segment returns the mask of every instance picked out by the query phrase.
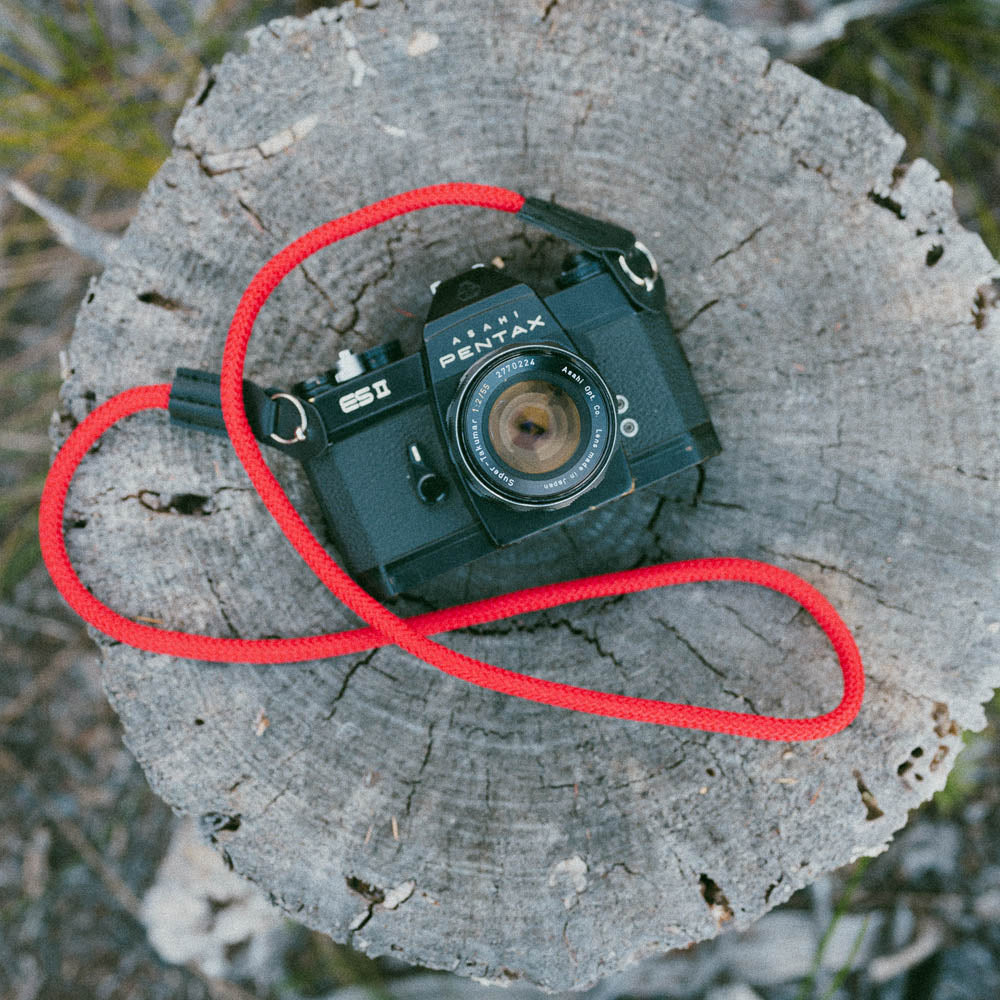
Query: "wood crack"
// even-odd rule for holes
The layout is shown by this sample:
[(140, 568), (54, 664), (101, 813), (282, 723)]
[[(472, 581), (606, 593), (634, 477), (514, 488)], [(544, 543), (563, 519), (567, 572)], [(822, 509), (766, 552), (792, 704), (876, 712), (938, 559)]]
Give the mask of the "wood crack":
[(523, 623), (512, 619), (508, 626), (486, 625), (470, 626), (462, 630), (469, 634), (494, 637), (502, 637), (515, 633), (532, 635), (540, 631), (563, 628), (576, 637), (582, 639), (595, 650), (601, 658), (610, 660), (624, 679), (628, 676), (624, 665), (613, 652), (604, 648), (598, 636), (575, 624), (567, 618), (553, 619), (545, 619), (531, 623)]
[(761, 549), (771, 555), (782, 559), (798, 561), (816, 566), (822, 570), (839, 574), (873, 591), (879, 591), (877, 586), (834, 564), (825, 563), (820, 560), (795, 554), (780, 552), (762, 544)]
[(205, 572), (205, 578), (212, 594), (216, 601), (216, 606), (226, 625), (234, 637), (239, 637), (239, 633), (231, 619), (226, 609), (223, 601), (212, 576)]
[(339, 703), (346, 693), (349, 684), (355, 673), (362, 667), (370, 663), (381, 647), (376, 647), (358, 660), (349, 668), (344, 677), (339, 690), (331, 702), (330, 707), (327, 713), (324, 717), (324, 721), (330, 721), (335, 714)]
[(424, 754), (416, 776), (411, 779), (403, 779), (410, 787), (404, 806), (403, 815), (407, 819), (410, 815), (414, 795), (421, 781), (431, 755), (433, 747), (433, 736), (436, 720), (430, 722), (428, 726), (428, 736)]
[(685, 331), (691, 324), (703, 314), (720, 302), (721, 298), (714, 298), (704, 304), (695, 311), (691, 316), (675, 325), (675, 333), (679, 335)]
[(314, 277), (310, 275), (304, 263), (301, 263), (298, 268), (303, 275), (307, 283), (316, 290), (330, 308), (332, 310), (336, 310), (337, 304), (331, 296)]
[(721, 679), (728, 679), (728, 675), (709, 661), (702, 653), (681, 634), (677, 628), (664, 620), (653, 615), (651, 619), (669, 632), (684, 646), (693, 654), (700, 663)]
[(266, 224), (261, 217), (248, 203), (242, 196), (237, 196), (237, 202), (251, 218), (256, 226), (262, 231), (274, 237), (272, 230)]
[(765, 222), (756, 227), (745, 237), (732, 247), (715, 257), (712, 262), (712, 266), (735, 253), (753, 241), (766, 226), (769, 223)]

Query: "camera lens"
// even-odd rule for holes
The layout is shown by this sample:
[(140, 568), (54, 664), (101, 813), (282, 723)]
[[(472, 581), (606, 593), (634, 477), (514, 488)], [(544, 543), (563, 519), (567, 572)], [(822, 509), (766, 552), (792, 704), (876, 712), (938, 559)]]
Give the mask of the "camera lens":
[(563, 348), (541, 343), (495, 351), (468, 370), (461, 382), (448, 415), (462, 469), (476, 491), (520, 508), (563, 507), (601, 481), (616, 443), (615, 399), (597, 371), (580, 357)]
[(498, 396), (489, 414), (488, 423), (489, 440), (498, 457), (518, 471), (530, 474), (542, 474), (551, 472), (568, 462), (579, 446), (581, 425), (579, 410), (569, 394), (556, 384), (541, 380), (528, 380), (511, 385)]

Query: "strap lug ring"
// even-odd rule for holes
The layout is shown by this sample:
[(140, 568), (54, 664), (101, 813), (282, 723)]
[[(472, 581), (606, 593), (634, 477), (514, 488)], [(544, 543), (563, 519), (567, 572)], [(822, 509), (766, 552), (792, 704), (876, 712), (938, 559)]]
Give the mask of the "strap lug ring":
[(280, 444), (289, 445), (299, 443), (306, 440), (306, 432), (308, 425), (307, 414), (300, 400), (290, 393), (278, 392), (271, 395), (270, 400), (275, 401), (282, 398), (291, 401), (298, 413), (300, 424), (296, 427), (292, 438), (284, 438), (273, 432), (269, 435), (271, 439)]
[(658, 264), (646, 246), (639, 241), (635, 241), (634, 248), (642, 253), (649, 263), (652, 273), (650, 277), (643, 277), (632, 271), (627, 262), (624, 254), (620, 254), (618, 260), (619, 267), (629, 278), (636, 285), (644, 286), (647, 292), (651, 292), (655, 285), (658, 274)]

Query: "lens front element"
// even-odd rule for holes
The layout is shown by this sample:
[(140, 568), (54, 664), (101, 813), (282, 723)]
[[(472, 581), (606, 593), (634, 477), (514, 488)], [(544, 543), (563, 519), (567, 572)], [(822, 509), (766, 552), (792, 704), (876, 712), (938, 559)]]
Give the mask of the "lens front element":
[(489, 442), (499, 459), (518, 471), (530, 474), (550, 473), (568, 462), (579, 446), (581, 426), (580, 413), (573, 399), (559, 385), (543, 380), (528, 380), (512, 384), (498, 396), (489, 414), (488, 423)]
[(548, 344), (534, 344), (495, 351), (468, 370), (461, 383), (450, 411), (450, 424), (461, 465), (476, 490), (518, 508), (563, 507), (601, 481), (616, 444), (615, 400), (597, 370), (571, 351)]

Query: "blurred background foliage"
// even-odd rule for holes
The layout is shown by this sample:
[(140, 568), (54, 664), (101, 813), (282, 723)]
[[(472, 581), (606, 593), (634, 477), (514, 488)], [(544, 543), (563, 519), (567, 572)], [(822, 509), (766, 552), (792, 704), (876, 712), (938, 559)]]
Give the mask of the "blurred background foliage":
[(1000, 18), (998, 0), (938, 0), (905, 7), (894, 15), (850, 21), (842, 38), (799, 60), (801, 68), (832, 87), (851, 93), (878, 109), (907, 140), (906, 159), (922, 157), (936, 165), (955, 190), (956, 205), (965, 225), (978, 230), (995, 257), (1000, 255)]
[[(0, 0), (0, 503), (0, 609), (9, 608), (17, 587), (37, 568), (36, 510), (51, 451), (46, 429), (58, 398), (60, 349), (67, 343), (78, 304), (99, 265), (60, 244), (49, 225), (13, 194), (22, 185), (98, 230), (116, 235), (125, 228), (148, 181), (169, 153), (172, 126), (201, 71), (242, 46), (242, 32), (272, 17), (306, 13), (322, 4), (307, 0)], [(961, 221), (979, 232), (996, 257), (1000, 245), (1000, 0), (900, 0), (880, 5), (878, 14), (848, 21), (841, 37), (804, 51), (778, 49), (813, 76), (876, 107), (907, 140), (906, 159), (925, 157), (952, 183)], [(301, 994), (339, 984), (373, 980), (372, 964), (305, 930), (287, 973)], [(977, 761), (998, 742), (994, 724), (974, 737), (943, 793), (924, 809), (934, 818), (956, 817), (968, 801), (983, 792)], [(787, 20), (837, 6), (830, 0), (785, 0)], [(848, 876), (843, 899), (877, 893), (879, 882)], [(774, 28), (776, 0), (732, 0), (731, 8), (761, 8)], [(690, 6), (726, 10), (726, 2), (687, 0)], [(812, 979), (801, 987), (803, 998), (813, 993)], [(347, 0), (371, 7), (377, 0)]]

